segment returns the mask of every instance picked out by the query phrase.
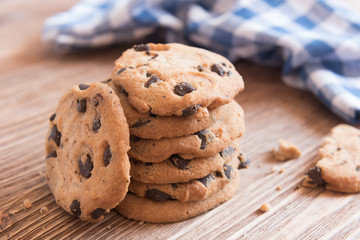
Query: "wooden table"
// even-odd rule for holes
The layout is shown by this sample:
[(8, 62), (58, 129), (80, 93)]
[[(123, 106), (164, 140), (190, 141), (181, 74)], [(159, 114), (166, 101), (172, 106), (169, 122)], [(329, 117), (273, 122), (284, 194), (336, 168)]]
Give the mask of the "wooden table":
[[(331, 128), (342, 121), (334, 115), (311, 94), (307, 92), (287, 87), (281, 82), (279, 69), (268, 68), (245, 62), (236, 64), (238, 71), (243, 75), (246, 85), (246, 90), (235, 98), (245, 109), (247, 130), (242, 142), (244, 151), (252, 161), (249, 169), (241, 171), (241, 185), (236, 196), (228, 202), (205, 214), (189, 220), (172, 224), (142, 224), (125, 218), (114, 212), (107, 215), (104, 221), (95, 224), (83, 222), (67, 213), (57, 206), (46, 183), (44, 175), (45, 166), (44, 145), (49, 116), (53, 113), (60, 96), (74, 84), (94, 82), (107, 78), (113, 66), (113, 61), (131, 44), (75, 54), (57, 55), (51, 51), (50, 47), (41, 43), (40, 36), (43, 19), (72, 5), (76, 1), (35, 1), (13, 0), (0, 2), (0, 180), (0, 204), (1, 218), (0, 239), (12, 238), (27, 239), (42, 238), (121, 239), (303, 239), (341, 239), (348, 237), (360, 239), (360, 195), (335, 193), (321, 189), (296, 188), (309, 168), (315, 164), (314, 158), (323, 138)], [(271, 149), (277, 146), (277, 138), (285, 138), (294, 142), (302, 151), (302, 158), (281, 163), (273, 159)], [(258, 209), (264, 202), (268, 202), (273, 206), (269, 212), (261, 213)], [(25, 209), (23, 203), (28, 198), (32, 204), (31, 208)], [(47, 207), (48, 213), (40, 213), (41, 207)], [(279, 169), (272, 173), (273, 166)]]

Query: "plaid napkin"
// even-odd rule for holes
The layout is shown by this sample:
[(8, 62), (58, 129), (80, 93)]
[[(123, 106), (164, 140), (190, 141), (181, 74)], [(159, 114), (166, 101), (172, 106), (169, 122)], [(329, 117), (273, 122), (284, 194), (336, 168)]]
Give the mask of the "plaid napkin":
[(300, 1), (288, 0), (82, 0), (66, 12), (60, 13), (47, 19), (44, 26), (43, 39), (54, 44), (57, 49), (72, 50), (107, 45), (117, 42), (129, 42), (148, 36), (161, 28), (166, 30), (167, 41), (191, 44), (203, 47), (219, 53), (232, 60), (247, 59), (262, 64), (282, 67), (282, 79), (287, 85), (309, 90), (336, 114), (351, 123), (360, 124), (360, 16), (341, 5), (341, 1), (329, 0), (304, 0)]

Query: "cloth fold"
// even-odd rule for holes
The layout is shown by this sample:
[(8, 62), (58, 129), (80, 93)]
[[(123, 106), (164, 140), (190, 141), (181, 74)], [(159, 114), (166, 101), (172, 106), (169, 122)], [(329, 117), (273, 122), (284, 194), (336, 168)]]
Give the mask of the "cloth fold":
[(122, 0), (82, 0), (66, 12), (60, 13), (47, 19), (44, 24), (43, 37), (44, 41), (53, 43), (56, 49), (66, 51), (102, 46), (120, 42), (127, 42), (140, 39), (156, 32), (159, 28), (166, 29), (167, 41), (196, 45), (219, 53), (233, 61), (244, 59), (270, 66), (281, 66), (283, 82), (290, 86), (309, 90), (336, 114), (352, 124), (360, 124), (360, 16), (343, 5), (340, 1), (330, 0), (305, 0), (301, 1), (283, 0)]

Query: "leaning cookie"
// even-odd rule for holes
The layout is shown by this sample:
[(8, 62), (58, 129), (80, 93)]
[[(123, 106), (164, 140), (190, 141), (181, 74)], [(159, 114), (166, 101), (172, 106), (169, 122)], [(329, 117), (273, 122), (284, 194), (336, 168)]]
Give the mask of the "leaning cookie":
[(132, 179), (145, 183), (163, 184), (170, 183), (187, 182), (193, 179), (205, 177), (205, 176), (214, 171), (221, 171), (224, 164), (234, 159), (240, 163), (242, 158), (241, 151), (239, 147), (239, 139), (236, 139), (226, 148), (213, 156), (201, 158), (188, 159), (184, 159), (177, 155), (173, 155), (168, 159), (164, 161), (155, 163), (145, 163), (134, 159), (130, 159), (131, 165), (131, 173)]
[(82, 84), (75, 86), (61, 98), (55, 113), (50, 117), (50, 125), (46, 140), (46, 172), (48, 183), (58, 205), (68, 212), (84, 220), (94, 222), (102, 220), (104, 214), (114, 207), (124, 198), (127, 191), (130, 178), (130, 165), (127, 154), (129, 147), (129, 135), (128, 126), (120, 102), (113, 89), (102, 83), (94, 83), (90, 85)]
[(182, 202), (178, 200), (167, 200), (162, 202), (158, 202), (130, 193), (128, 193), (123, 201), (115, 208), (121, 215), (134, 220), (147, 222), (158, 223), (177, 222), (197, 216), (210, 210), (230, 199), (235, 195), (239, 185), (239, 174), (235, 173), (229, 183), (222, 189), (214, 193), (205, 199), (200, 201)]
[(219, 55), (200, 48), (186, 46), (181, 44), (151, 44), (146, 44), (136, 45), (132, 48), (124, 52), (120, 58), (116, 60), (114, 69), (111, 75), (112, 82), (117, 87), (122, 89), (126, 94), (131, 105), (135, 107), (139, 112), (156, 114), (162, 116), (171, 116), (173, 115), (182, 116), (189, 113), (189, 109), (196, 109), (200, 107), (205, 107), (214, 108), (230, 102), (244, 87), (243, 79), (238, 73), (232, 63), (225, 58)]
[(175, 154), (176, 154), (185, 159), (191, 159), (197, 157), (206, 157), (214, 155), (226, 147), (233, 140), (242, 136), (245, 130), (244, 117), (243, 109), (234, 100), (225, 107), (218, 110), (221, 112), (216, 122), (207, 129), (203, 130), (191, 135), (187, 136), (171, 138), (165, 138), (157, 140), (149, 139), (139, 139), (137, 138), (131, 141), (131, 149), (129, 152), (129, 157), (145, 162), (159, 162), (164, 160)]
[[(163, 117), (148, 113), (141, 113), (131, 106), (126, 97), (119, 89), (113, 86), (110, 81), (109, 85), (113, 87), (119, 98), (121, 103), (130, 128), (130, 134), (142, 138), (149, 139), (156, 139), (174, 137), (189, 135), (209, 127), (214, 123), (219, 116), (219, 110), (213, 110), (209, 112), (207, 108), (199, 108), (196, 113), (188, 117), (170, 116), (172, 117)], [(218, 108), (224, 107), (222, 106)]]
[(173, 199), (179, 200), (183, 202), (192, 201), (197, 201), (205, 199), (213, 193), (218, 191), (224, 187), (230, 180), (235, 173), (239, 166), (239, 162), (237, 159), (233, 159), (233, 160), (223, 165), (221, 171), (212, 172), (204, 177), (198, 179), (194, 179), (188, 182), (182, 183), (160, 184), (150, 184), (139, 182), (135, 180), (132, 180), (129, 186), (129, 192), (136, 194), (136, 195), (160, 202), (168, 200)]
[(335, 126), (331, 131), (331, 135), (325, 139), (323, 146), (319, 150), (319, 160), (314, 168), (310, 169), (303, 183), (304, 186), (325, 186), (326, 189), (340, 192), (353, 193), (360, 192), (360, 130), (351, 126), (343, 124)]

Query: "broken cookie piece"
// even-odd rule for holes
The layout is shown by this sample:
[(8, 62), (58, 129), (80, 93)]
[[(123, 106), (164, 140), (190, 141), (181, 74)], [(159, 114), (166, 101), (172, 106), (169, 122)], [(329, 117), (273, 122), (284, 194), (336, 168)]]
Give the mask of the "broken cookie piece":
[(340, 192), (353, 193), (360, 192), (360, 130), (354, 127), (345, 124), (341, 124), (334, 127), (331, 131), (330, 136), (326, 137), (322, 146), (319, 150), (319, 161), (317, 162), (315, 167), (310, 169), (301, 185), (309, 187), (324, 186), (327, 188), (326, 189)]
[(280, 144), (278, 149), (273, 148), (273, 153), (276, 160), (280, 161), (284, 161), (297, 158), (301, 156), (301, 152), (298, 147), (294, 145), (294, 144), (287, 140), (282, 139), (278, 139), (279, 143)]

